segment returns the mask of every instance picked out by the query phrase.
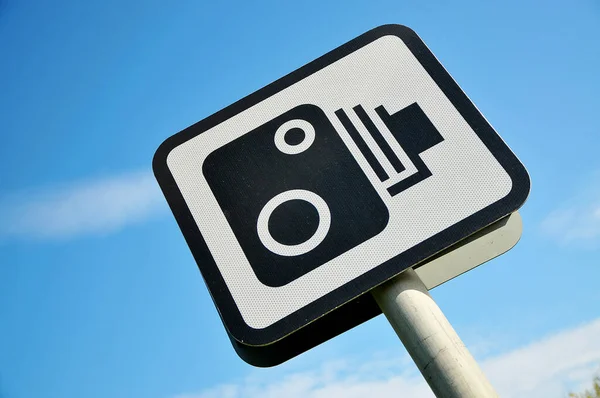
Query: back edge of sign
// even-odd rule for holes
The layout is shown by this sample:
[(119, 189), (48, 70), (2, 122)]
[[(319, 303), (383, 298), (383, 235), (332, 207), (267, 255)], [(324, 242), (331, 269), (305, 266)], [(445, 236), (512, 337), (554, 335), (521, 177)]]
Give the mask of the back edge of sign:
[(522, 219), (519, 212), (515, 212), (447, 249), (432, 257), (414, 268), (417, 274), (426, 286), (430, 290), (473, 269), (486, 262), (505, 253), (516, 245), (521, 237), (523, 228)]
[[(230, 340), (238, 355), (249, 364), (260, 367), (271, 367), (282, 363), (381, 314), (380, 309), (371, 295), (368, 292), (339, 307), (313, 322), (295, 332), (272, 344), (263, 346), (253, 346), (242, 344), (229, 335)], [(517, 244), (522, 234), (522, 218), (517, 211), (496, 222), (421, 263), (413, 267), (428, 289), (433, 289), (507, 252)]]

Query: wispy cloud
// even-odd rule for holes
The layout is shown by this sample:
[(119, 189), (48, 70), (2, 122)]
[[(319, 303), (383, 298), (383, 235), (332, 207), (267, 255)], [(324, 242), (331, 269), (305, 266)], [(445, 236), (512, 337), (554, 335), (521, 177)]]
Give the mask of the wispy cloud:
[(590, 178), (589, 185), (584, 189), (577, 193), (563, 206), (550, 213), (542, 222), (541, 227), (544, 234), (561, 244), (575, 244), (579, 246), (596, 247), (600, 242), (600, 173), (596, 173)]
[(140, 222), (156, 215), (166, 207), (164, 199), (152, 174), (148, 172), (134, 172), (121, 175), (69, 184), (40, 190), (36, 189), (8, 195), (0, 199), (0, 238), (5, 239), (17, 238), (24, 239), (65, 239), (81, 235), (96, 234), (104, 234), (116, 231), (130, 224)]
[[(414, 366), (408, 366), (406, 357), (397, 359), (381, 358), (362, 361), (345, 360), (326, 363), (315, 370), (288, 374), (273, 380), (266, 380), (254, 375), (242, 381), (218, 386), (198, 393), (180, 395), (174, 398), (339, 398), (402, 396), (417, 398), (430, 398), (434, 396)], [(482, 366), (501, 397), (526, 397), (564, 398), (569, 390), (588, 386), (600, 365), (600, 318), (590, 323), (555, 334), (523, 347), (481, 361)]]

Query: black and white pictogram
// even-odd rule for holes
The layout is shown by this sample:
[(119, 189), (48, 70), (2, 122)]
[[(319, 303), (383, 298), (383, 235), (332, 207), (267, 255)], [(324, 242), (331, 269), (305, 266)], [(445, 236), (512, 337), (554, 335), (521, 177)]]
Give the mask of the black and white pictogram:
[[(202, 166), (204, 175), (258, 279), (264, 284), (275, 287), (284, 285), (364, 242), (383, 231), (389, 221), (389, 213), (385, 202), (371, 183), (323, 111), (315, 105), (302, 104), (264, 124), (210, 154)], [(392, 197), (432, 174), (420, 157), (421, 153), (444, 140), (416, 102), (391, 115), (381, 106), (376, 109), (376, 114), (387, 128), (398, 145), (403, 148), (416, 169), (414, 173), (386, 188)], [(394, 168), (395, 175), (407, 169), (363, 107), (359, 105), (352, 109), (360, 121), (365, 135), (371, 138)], [(390, 178), (359, 131), (344, 110), (340, 109), (334, 113), (348, 134), (381, 182), (385, 183)]]
[(166, 140), (157, 151), (153, 165), (155, 174), (194, 256), (236, 349), (250, 362), (257, 358), (246, 350), (282, 345), (294, 335), (303, 337), (263, 363), (272, 363), (322, 341), (332, 329), (354, 326), (349, 322), (331, 325), (314, 333), (304, 332), (315, 325), (327, 324), (329, 315), (353, 301), (361, 313), (356, 319), (368, 320), (372, 312), (366, 293), (377, 285), (519, 209), (529, 193), (529, 177), (519, 161), (414, 32), (402, 26), (390, 25), (374, 29)]

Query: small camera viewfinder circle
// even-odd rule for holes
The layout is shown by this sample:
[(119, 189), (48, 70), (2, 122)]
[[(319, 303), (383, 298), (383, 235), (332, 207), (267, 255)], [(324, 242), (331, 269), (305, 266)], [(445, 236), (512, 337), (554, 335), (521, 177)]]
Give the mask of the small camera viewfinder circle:
[[(260, 241), (267, 249), (276, 254), (289, 257), (305, 254), (316, 248), (326, 237), (330, 227), (331, 221), (331, 214), (326, 202), (318, 195), (313, 192), (305, 190), (298, 189), (283, 192), (270, 199), (260, 212), (257, 223), (257, 230)], [(275, 240), (272, 236), (269, 230), (268, 225), (271, 215), (276, 208), (282, 204), (292, 200), (303, 200), (313, 205), (317, 210), (319, 217), (319, 221), (317, 229), (311, 237), (303, 243), (292, 245), (283, 244)]]
[[(315, 139), (315, 128), (308, 121), (300, 119), (294, 119), (285, 122), (278, 128), (273, 139), (278, 150), (286, 154), (293, 155), (301, 153), (308, 149), (311, 146)], [(290, 131), (298, 128), (304, 132), (304, 137), (298, 144), (289, 144), (285, 139), (286, 134)]]

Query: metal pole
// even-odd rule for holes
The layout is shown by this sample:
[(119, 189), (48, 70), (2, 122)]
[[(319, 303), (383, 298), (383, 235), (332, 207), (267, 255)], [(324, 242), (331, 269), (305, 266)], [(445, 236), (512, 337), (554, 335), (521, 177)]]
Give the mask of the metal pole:
[(425, 286), (414, 270), (409, 269), (373, 290), (372, 294), (437, 398), (485, 398), (498, 396), (478, 365), (429, 293)]

